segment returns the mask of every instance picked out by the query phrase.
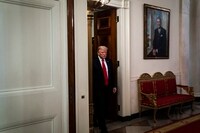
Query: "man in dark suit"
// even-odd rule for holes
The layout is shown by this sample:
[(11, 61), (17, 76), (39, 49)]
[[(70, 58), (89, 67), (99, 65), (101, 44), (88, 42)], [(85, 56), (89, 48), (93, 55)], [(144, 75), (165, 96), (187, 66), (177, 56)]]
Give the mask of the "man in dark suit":
[(97, 52), (97, 57), (94, 59), (93, 64), (93, 91), (94, 107), (95, 115), (97, 118), (98, 124), (101, 131), (101, 133), (108, 133), (105, 121), (106, 114), (108, 107), (107, 108), (108, 102), (108, 96), (111, 94), (116, 93), (117, 89), (116, 88), (116, 84), (113, 77), (112, 63), (110, 59), (107, 58), (107, 50), (109, 49), (105, 46), (99, 46)]
[(153, 48), (153, 56), (160, 57), (165, 57), (167, 56), (166, 49), (166, 30), (162, 27), (161, 26), (161, 19), (158, 17), (156, 20), (156, 21), (158, 28), (155, 29), (154, 33)]

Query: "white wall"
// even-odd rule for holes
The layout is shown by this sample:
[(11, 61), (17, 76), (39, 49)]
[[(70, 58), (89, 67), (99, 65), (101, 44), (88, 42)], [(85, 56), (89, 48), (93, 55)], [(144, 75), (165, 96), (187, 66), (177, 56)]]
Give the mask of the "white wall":
[(200, 59), (199, 61), (200, 54), (199, 49), (200, 51), (200, 31), (199, 27), (200, 19), (200, 1), (198, 0), (190, 0), (191, 4), (190, 6), (191, 10), (190, 19), (190, 39), (189, 43), (190, 53), (190, 60), (188, 62), (190, 71), (190, 83), (194, 88), (194, 93), (195, 97), (199, 97), (200, 95), (200, 88), (199, 90), (200, 84), (199, 80), (200, 70)]
[[(138, 111), (138, 95), (137, 80), (142, 73), (146, 72), (150, 74), (151, 75), (156, 72), (160, 72), (164, 74), (165, 72), (170, 70), (171, 71), (175, 73), (178, 78), (178, 83), (179, 81), (180, 74), (179, 59), (179, 0), (173, 1), (175, 0), (161, 0), (157, 1), (153, 0), (130, 0), (130, 6), (131, 10), (130, 15), (131, 23), (130, 21), (131, 39), (131, 49), (131, 53), (130, 57), (131, 61), (131, 88), (130, 92), (131, 96), (131, 114), (137, 113)], [(144, 21), (143, 16), (144, 18), (143, 7), (144, 3), (161, 7), (164, 7), (170, 9), (170, 27), (169, 48), (169, 59), (143, 59), (143, 35), (144, 30), (143, 21)]]
[(88, 42), (87, 37), (88, 39), (87, 20), (87, 1), (83, 0), (74, 0), (74, 17), (75, 37), (75, 69), (76, 85), (75, 83), (76, 89), (76, 132), (79, 133), (89, 133), (89, 101), (88, 88), (89, 90), (88, 81)]
[(189, 82), (189, 78), (190, 72), (188, 71), (190, 66), (188, 62), (189, 58), (190, 40), (190, 32), (187, 31), (190, 31), (190, 0), (182, 0), (180, 4), (181, 8), (180, 9), (180, 41), (180, 64), (181, 78), (182, 84), (188, 84)]

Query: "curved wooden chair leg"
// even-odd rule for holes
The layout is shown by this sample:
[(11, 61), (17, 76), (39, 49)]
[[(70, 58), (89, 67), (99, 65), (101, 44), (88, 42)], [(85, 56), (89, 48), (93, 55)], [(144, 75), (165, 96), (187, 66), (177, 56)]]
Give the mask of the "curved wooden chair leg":
[(154, 109), (154, 117), (153, 115), (154, 119), (153, 117), (154, 123), (155, 125), (157, 121), (156, 118), (157, 109)]
[(180, 104), (180, 112), (179, 110), (180, 114), (183, 114), (182, 108), (182, 104)]
[(191, 106), (191, 110), (194, 111), (194, 102), (192, 100)]
[(171, 106), (169, 106), (167, 114), (168, 116), (168, 118), (170, 118), (170, 114)]
[(141, 119), (142, 111), (142, 107), (140, 107), (140, 111), (139, 116)]

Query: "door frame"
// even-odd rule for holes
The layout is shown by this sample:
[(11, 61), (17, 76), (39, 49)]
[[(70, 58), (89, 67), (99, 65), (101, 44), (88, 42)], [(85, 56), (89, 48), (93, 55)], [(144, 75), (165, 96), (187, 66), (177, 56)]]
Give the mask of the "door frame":
[(131, 80), (131, 72), (130, 67), (131, 63), (130, 54), (131, 45), (130, 38), (130, 6), (130, 1), (127, 1), (123, 0), (121, 7), (117, 9), (117, 16), (119, 16), (119, 21), (117, 24), (117, 54), (117, 58), (119, 62), (118, 73), (117, 71), (118, 83), (118, 94), (119, 92), (118, 98), (118, 102), (120, 109), (120, 110), (118, 113), (119, 116), (123, 117), (130, 116), (131, 114), (131, 94), (131, 88), (130, 84)]
[(130, 1), (128, 0), (112, 0), (106, 5), (110, 6), (118, 8), (117, 9), (117, 16), (119, 17), (119, 21), (117, 24), (117, 59), (119, 62), (119, 68), (118, 66), (117, 70), (118, 94), (119, 92), (118, 98), (118, 102), (120, 109), (118, 113), (119, 116), (123, 117), (130, 116), (131, 114), (131, 106), (130, 108), (131, 103), (131, 99), (130, 95), (131, 85), (130, 87), (131, 78), (130, 74), (131, 72), (130, 67), (131, 63), (130, 56), (130, 20)]
[[(67, 45), (71, 45), (71, 48), (68, 47), (68, 62), (72, 62), (73, 64), (68, 63), (73, 71), (68, 70), (70, 75), (72, 75), (74, 82), (69, 83), (69, 91), (72, 91), (72, 98), (69, 97), (69, 103), (72, 102), (75, 104), (73, 112), (69, 112), (69, 116), (73, 115), (75, 127), (75, 131), (74, 133), (78, 132), (82, 132), (84, 133), (89, 132), (89, 87), (88, 82), (89, 84), (88, 65), (88, 42), (87, 33), (83, 34), (82, 35), (83, 31), (87, 31), (87, 14), (86, 16), (87, 8), (87, 1), (73, 0), (67, 0), (67, 3), (73, 2), (70, 14), (73, 16), (67, 22), (71, 21), (67, 28), (72, 28), (70, 34), (74, 34), (67, 40), (71, 39), (71, 43)], [(118, 99), (121, 109), (120, 107), (119, 115), (123, 117), (124, 116), (131, 116), (130, 103), (130, 14), (129, 1), (123, 0), (111, 0), (108, 6), (112, 6), (117, 7), (117, 15), (119, 16), (120, 20), (117, 25), (117, 51), (118, 55), (117, 56), (119, 62), (120, 60), (120, 65), (117, 72), (118, 78), (118, 85), (120, 96), (119, 94)], [(66, 8), (69, 8), (68, 4)], [(87, 64), (84, 63), (87, 62)]]
[[(68, 113), (69, 119), (69, 123), (68, 121), (69, 129), (69, 133), (74, 132), (72, 133), (76, 133), (76, 107), (75, 101), (76, 103), (75, 96), (75, 62), (75, 53), (74, 46), (75, 48), (74, 37), (74, 26), (73, 28), (74, 22), (73, 24), (74, 16), (74, 0), (67, 0), (67, 28), (68, 48), (68, 64), (71, 64), (69, 65), (68, 66), (68, 83), (69, 91), (68, 89), (69, 98), (68, 96), (69, 104), (68, 102), (69, 110), (69, 115)], [(70, 33), (72, 34), (69, 34)]]

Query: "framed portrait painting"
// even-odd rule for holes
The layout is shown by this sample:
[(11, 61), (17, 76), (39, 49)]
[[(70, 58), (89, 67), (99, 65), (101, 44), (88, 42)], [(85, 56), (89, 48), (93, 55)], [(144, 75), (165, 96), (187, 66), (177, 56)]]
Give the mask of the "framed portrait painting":
[(144, 59), (169, 59), (169, 35), (170, 17), (170, 9), (165, 8), (161, 7), (154, 6), (152, 5), (144, 4)]

